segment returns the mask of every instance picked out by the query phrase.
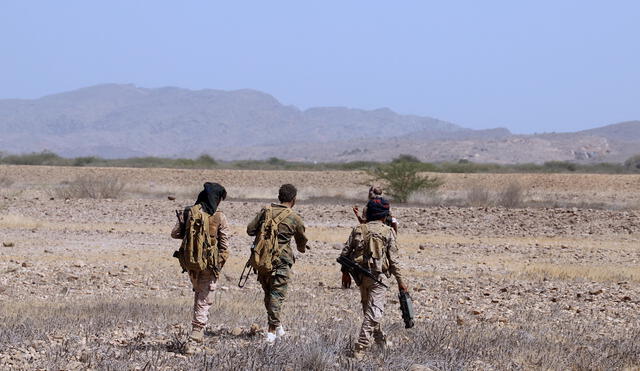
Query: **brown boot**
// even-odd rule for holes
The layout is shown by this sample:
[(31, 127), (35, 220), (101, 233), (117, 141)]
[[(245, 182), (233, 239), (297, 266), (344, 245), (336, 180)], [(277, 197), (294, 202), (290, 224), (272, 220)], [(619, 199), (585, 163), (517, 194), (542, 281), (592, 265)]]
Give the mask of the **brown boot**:
[(194, 327), (190, 335), (190, 340), (196, 343), (202, 343), (204, 338), (204, 328), (198, 328)]
[(352, 356), (355, 360), (360, 361), (364, 358), (366, 348), (363, 347), (357, 344), (356, 344), (353, 351)]

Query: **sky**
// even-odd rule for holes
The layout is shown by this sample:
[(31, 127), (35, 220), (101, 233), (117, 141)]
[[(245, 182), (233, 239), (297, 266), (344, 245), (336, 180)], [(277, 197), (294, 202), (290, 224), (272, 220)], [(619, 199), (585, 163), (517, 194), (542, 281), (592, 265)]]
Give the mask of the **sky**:
[(317, 106), (344, 106), (367, 109), (386, 107), (400, 113), (430, 116), (474, 129), (506, 127), (516, 133), (575, 131), (640, 118), (640, 1), (545, 0), (527, 1), (500, 0), (400, 1), (314, 1), (286, 0), (262, 1), (66, 0), (62, 1), (2, 0), (0, 4), (0, 98), (34, 98), (102, 83), (129, 83), (148, 88), (171, 86), (193, 89), (257, 89), (273, 95), (284, 104), (307, 108)]

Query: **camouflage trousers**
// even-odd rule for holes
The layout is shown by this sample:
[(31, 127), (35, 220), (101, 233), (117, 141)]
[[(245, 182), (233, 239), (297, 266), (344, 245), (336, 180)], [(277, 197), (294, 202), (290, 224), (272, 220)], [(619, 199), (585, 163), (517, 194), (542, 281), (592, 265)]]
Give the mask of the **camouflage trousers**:
[(194, 300), (192, 325), (194, 329), (200, 329), (206, 327), (208, 319), (210, 307), (212, 306), (214, 299), (214, 291), (216, 287), (217, 279), (212, 270), (206, 270), (196, 274), (190, 272), (190, 276), (194, 292)]
[(287, 264), (280, 264), (271, 275), (258, 275), (258, 281), (260, 282), (264, 292), (264, 302), (268, 318), (268, 324), (276, 327), (281, 325), (281, 314), (286, 296), (288, 285), (290, 278), (290, 266)]
[(359, 286), (361, 297), (362, 308), (364, 316), (359, 336), (355, 348), (361, 350), (370, 347), (372, 338), (378, 343), (384, 342), (385, 336), (381, 329), (380, 323), (382, 319), (384, 311), (386, 288), (378, 283), (367, 277), (363, 277), (361, 285)]

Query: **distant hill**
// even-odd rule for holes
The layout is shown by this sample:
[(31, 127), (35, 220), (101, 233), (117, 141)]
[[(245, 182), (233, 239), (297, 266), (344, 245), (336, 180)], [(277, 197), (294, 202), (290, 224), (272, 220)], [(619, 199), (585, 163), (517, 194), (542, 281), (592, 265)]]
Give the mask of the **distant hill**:
[(48, 150), (67, 156), (96, 155), (109, 158), (140, 156), (194, 156), (205, 153), (221, 159), (258, 159), (276, 157), (293, 160), (314, 161), (387, 160), (400, 154), (409, 153), (428, 161), (454, 160), (465, 158), (480, 162), (540, 162), (552, 160), (606, 161), (621, 161), (640, 148), (640, 121), (628, 122), (575, 133), (547, 134), (528, 136), (514, 135), (506, 129), (472, 130), (435, 118), (398, 114), (386, 108), (365, 110), (342, 107), (321, 107), (304, 110), (282, 104), (272, 96), (255, 90), (190, 90), (170, 87), (153, 89), (140, 88), (133, 85), (105, 84), (30, 100), (9, 99), (0, 101), (0, 152), (21, 153)]

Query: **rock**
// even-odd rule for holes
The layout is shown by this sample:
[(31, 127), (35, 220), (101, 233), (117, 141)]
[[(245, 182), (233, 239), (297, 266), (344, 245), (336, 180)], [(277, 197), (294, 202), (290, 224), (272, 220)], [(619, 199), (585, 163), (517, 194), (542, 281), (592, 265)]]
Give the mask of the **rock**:
[(602, 289), (598, 289), (598, 290), (589, 291), (589, 294), (592, 295), (598, 295), (604, 292), (603, 291)]
[(231, 335), (234, 336), (239, 336), (241, 335), (243, 331), (242, 328), (238, 327), (236, 327), (231, 330)]
[(168, 200), (172, 201), (176, 200), (176, 197), (172, 196), (168, 196), (168, 198), (167, 196)]
[(420, 250), (424, 250), (428, 247), (425, 245), (421, 245), (423, 244), (419, 245), (419, 248)]
[(335, 250), (342, 250), (344, 246), (342, 244), (336, 243), (332, 245), (332, 248)]
[(259, 331), (260, 333), (261, 327), (259, 325), (254, 323), (254, 324), (251, 325), (249, 332), (250, 335), (256, 335)]
[(87, 264), (82, 261), (77, 261), (73, 263), (73, 266), (76, 267), (81, 268), (87, 266), (85, 265)]
[(27, 267), (31, 267), (32, 265), (30, 263), (24, 262), (21, 264), (21, 266), (26, 268)]
[(5, 247), (14, 247), (15, 245), (15, 243), (13, 242), (4, 242), (1, 244)]

